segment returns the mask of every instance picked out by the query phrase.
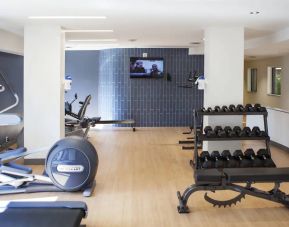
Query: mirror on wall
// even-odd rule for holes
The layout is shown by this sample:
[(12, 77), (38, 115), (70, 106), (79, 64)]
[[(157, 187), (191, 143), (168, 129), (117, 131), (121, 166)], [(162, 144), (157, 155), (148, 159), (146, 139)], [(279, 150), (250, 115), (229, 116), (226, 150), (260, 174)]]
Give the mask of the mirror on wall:
[(282, 68), (280, 67), (268, 67), (267, 72), (267, 93), (268, 95), (281, 96), (281, 91), (282, 73)]
[(250, 92), (257, 92), (257, 68), (248, 68), (247, 77), (247, 91)]

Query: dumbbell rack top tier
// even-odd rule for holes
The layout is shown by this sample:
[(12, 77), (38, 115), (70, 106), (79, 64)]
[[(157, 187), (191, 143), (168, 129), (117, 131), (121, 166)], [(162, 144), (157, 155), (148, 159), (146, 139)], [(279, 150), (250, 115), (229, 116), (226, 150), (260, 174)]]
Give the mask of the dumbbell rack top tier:
[(222, 116), (227, 115), (266, 115), (267, 117), (268, 113), (267, 111), (263, 112), (231, 112), (233, 111), (225, 112), (203, 112), (199, 110), (200, 111), (196, 111), (197, 115), (201, 116), (202, 115), (211, 115), (215, 116), (222, 115)]
[[(252, 140), (261, 140), (265, 141), (266, 145), (266, 149), (268, 150), (269, 154), (271, 154), (269, 144), (270, 140), (270, 136), (262, 137), (238, 137), (214, 138), (210, 138), (206, 137), (203, 133), (203, 116), (216, 116), (237, 115), (244, 115), (242, 116), (251, 115), (261, 115), (263, 116), (264, 124), (264, 128), (267, 135), (268, 135), (268, 126), (267, 119), (268, 113), (267, 111), (259, 112), (214, 112), (216, 111), (210, 112), (204, 112), (200, 110), (194, 110), (194, 127), (195, 139), (195, 144), (198, 144), (199, 142), (208, 141), (221, 141)], [(195, 163), (193, 163), (193, 161), (190, 162), (192, 167), (196, 169), (199, 165), (198, 160), (198, 150), (197, 146), (194, 146), (194, 157)], [(197, 132), (197, 127), (195, 127), (196, 126), (198, 121), (197, 120), (200, 116), (201, 118), (201, 130)]]

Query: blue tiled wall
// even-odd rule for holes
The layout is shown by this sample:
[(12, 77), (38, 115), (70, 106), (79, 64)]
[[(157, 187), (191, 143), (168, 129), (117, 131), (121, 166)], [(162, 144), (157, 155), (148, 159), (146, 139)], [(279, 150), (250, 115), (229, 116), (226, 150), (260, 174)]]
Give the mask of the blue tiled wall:
[[(96, 51), (70, 51), (66, 52), (66, 74), (72, 75), (73, 79), (73, 89), (65, 97), (70, 100), (76, 91), (82, 100), (89, 93), (94, 97), (88, 111), (88, 116), (100, 116), (104, 119), (128, 119), (132, 118), (136, 120), (136, 126), (187, 126), (192, 124), (192, 109), (199, 108), (203, 105), (203, 92), (193, 88), (187, 89), (179, 87), (178, 85), (185, 84), (190, 72), (196, 70), (203, 75), (204, 67), (204, 59), (203, 55), (192, 56), (188, 55), (188, 49), (162, 48), (137, 48), (133, 49), (112, 49)], [(130, 57), (141, 57), (143, 53), (148, 53), (148, 57), (163, 57), (165, 65), (165, 73), (170, 73), (173, 81), (167, 81), (164, 79), (130, 79), (129, 74), (129, 61)]]

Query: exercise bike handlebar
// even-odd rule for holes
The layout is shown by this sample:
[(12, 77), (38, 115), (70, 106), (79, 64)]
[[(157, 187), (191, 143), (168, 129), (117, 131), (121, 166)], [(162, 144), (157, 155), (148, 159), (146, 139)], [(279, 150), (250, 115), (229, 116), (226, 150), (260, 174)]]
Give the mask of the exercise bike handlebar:
[(74, 103), (78, 98), (77, 92), (76, 94), (75, 92), (74, 98), (70, 103), (70, 105)]

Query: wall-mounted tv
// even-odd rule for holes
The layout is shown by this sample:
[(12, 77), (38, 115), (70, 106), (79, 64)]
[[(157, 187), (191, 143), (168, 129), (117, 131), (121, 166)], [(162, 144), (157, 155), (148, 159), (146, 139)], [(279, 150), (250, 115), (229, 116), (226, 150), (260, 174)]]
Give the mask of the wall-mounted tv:
[(131, 57), (130, 60), (130, 77), (133, 78), (162, 78), (164, 75), (164, 59), (162, 58), (145, 58), (135, 57)]

